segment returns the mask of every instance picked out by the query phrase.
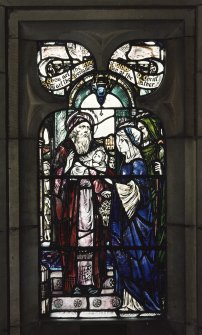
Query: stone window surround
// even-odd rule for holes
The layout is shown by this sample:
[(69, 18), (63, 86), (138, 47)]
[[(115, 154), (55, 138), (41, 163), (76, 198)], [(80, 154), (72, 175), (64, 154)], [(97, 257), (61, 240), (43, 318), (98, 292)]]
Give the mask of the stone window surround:
[[(80, 24), (87, 28), (89, 21), (102, 20), (109, 22), (108, 26), (115, 30), (118, 22), (130, 22), (120, 29), (125, 29), (123, 36), (131, 36), (132, 23), (137, 30), (138, 38), (166, 39), (167, 43), (167, 77), (159, 91), (146, 98), (142, 97), (138, 101), (139, 107), (150, 109), (160, 117), (164, 125), (167, 141), (167, 191), (168, 293), (167, 320), (157, 321), (99, 321), (99, 327), (120, 325), (127, 328), (127, 334), (131, 334), (136, 330), (149, 335), (153, 329), (158, 334), (172, 334), (172, 328), (179, 334), (185, 334), (184, 329), (194, 329), (197, 317), (196, 302), (197, 269), (196, 264), (197, 252), (196, 245), (201, 239), (200, 207), (196, 213), (196, 192), (201, 187), (196, 185), (196, 177), (200, 178), (197, 156), (202, 149), (200, 135), (202, 127), (194, 93), (194, 72), (199, 65), (195, 63), (196, 56), (195, 9), (166, 9), (112, 10), (88, 10), (85, 20), (82, 11), (54, 10), (15, 10), (10, 14), (9, 29), (8, 98), (8, 126), (7, 138), (2, 135), (1, 148), (3, 153), (6, 142), (8, 146), (9, 191), (6, 197), (10, 201), (7, 213), (9, 220), (9, 239), (10, 251), (8, 255), (10, 263), (10, 276), (6, 283), (2, 281), (10, 293), (10, 316), (11, 334), (20, 334), (20, 324), (24, 334), (33, 333), (46, 333), (45, 329), (51, 329), (51, 333), (63, 334), (65, 329), (75, 334), (87, 330), (85, 321), (78, 322), (38, 321), (38, 269), (37, 265), (38, 251), (38, 232), (37, 173), (37, 139), (39, 125), (49, 112), (65, 107), (64, 101), (53, 98), (44, 91), (40, 91), (33, 65), (34, 61), (30, 60), (35, 48), (35, 39), (68, 39), (68, 35), (82, 39), (83, 35), (75, 34), (75, 30), (81, 30)], [(99, 46), (92, 47), (88, 47), (95, 52), (101, 70), (104, 65), (99, 57)], [(72, 19), (70, 32), (65, 32), (66, 22)], [(18, 86), (19, 71), (18, 62), (23, 60), (23, 64), (20, 68), (21, 79)], [(1, 85), (4, 80), (3, 64), (0, 73)], [(6, 228), (4, 225), (0, 237), (4, 240)], [(55, 29), (51, 29), (49, 20), (54, 20)], [(8, 298), (4, 292), (5, 306)], [(92, 327), (98, 322), (92, 321)], [(140, 20), (145, 20), (143, 26)], [(5, 308), (6, 320), (8, 315)], [(202, 79), (200, 73), (197, 78)], [(4, 264), (6, 273), (8, 269)]]

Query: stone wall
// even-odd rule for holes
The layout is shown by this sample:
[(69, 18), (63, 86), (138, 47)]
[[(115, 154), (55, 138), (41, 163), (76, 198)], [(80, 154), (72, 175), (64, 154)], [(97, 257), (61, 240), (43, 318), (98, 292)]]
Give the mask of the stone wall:
[[(141, 0), (101, 1), (81, 0), (71, 1), (9, 0), (0, 0), (0, 87), (1, 91), (0, 108), (0, 151), (1, 155), (0, 174), (0, 187), (2, 191), (0, 195), (0, 252), (2, 256), (0, 278), (0, 299), (1, 303), (0, 324), (0, 334), (20, 335), (55, 334), (59, 335), (66, 333), (73, 335), (98, 334), (150, 334), (202, 335), (202, 208), (201, 204), (202, 192), (202, 34), (202, 0), (152, 0), (145, 0), (143, 5)], [(167, 50), (167, 70), (166, 79), (158, 92), (148, 97), (139, 98), (137, 107), (150, 109), (160, 117), (164, 126), (167, 140), (167, 291), (168, 298), (167, 319), (148, 321), (106, 321), (78, 322), (40, 321), (38, 313), (38, 203), (37, 174), (37, 146), (38, 130), (43, 118), (51, 112), (66, 106), (59, 98), (55, 99), (41, 89), (35, 70), (36, 39), (69, 39), (85, 40), (90, 49), (94, 48), (99, 69), (104, 70), (108, 53), (115, 43), (119, 44), (130, 37), (137, 38), (165, 39)], [(92, 33), (92, 25), (103, 46), (102, 53), (104, 57), (100, 57), (99, 43), (95, 45)], [(101, 29), (97, 29), (99, 22), (106, 22)]]

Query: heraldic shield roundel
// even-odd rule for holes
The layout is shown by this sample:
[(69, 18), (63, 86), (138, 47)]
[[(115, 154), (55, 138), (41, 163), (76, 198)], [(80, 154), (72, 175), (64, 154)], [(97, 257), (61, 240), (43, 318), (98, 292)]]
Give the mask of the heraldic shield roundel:
[(66, 102), (66, 109), (52, 111), (44, 120), (40, 129), (38, 146), (40, 205), (39, 221), (40, 295), (40, 311), (42, 317), (61, 318), (111, 318), (115, 319), (125, 318), (162, 317), (165, 311), (166, 244), (165, 209), (165, 139), (160, 119), (150, 111), (138, 108), (136, 98), (153, 94), (162, 83), (165, 72), (165, 51), (162, 41), (146, 41), (134, 40), (125, 42), (114, 51), (108, 62), (108, 71), (102, 72), (97, 70), (94, 55), (82, 45), (73, 41), (53, 41), (39, 42), (37, 57), (38, 76), (42, 86), (41, 89)]

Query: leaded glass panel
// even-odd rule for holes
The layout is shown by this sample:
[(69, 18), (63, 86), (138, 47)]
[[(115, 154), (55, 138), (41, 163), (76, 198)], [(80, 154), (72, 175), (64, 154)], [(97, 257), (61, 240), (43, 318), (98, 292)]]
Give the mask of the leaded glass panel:
[[(165, 53), (161, 43), (132, 41), (118, 48), (113, 54), (109, 63), (109, 73), (95, 71), (90, 74), (84, 72), (80, 74), (75, 82), (72, 78), (63, 90), (67, 100), (67, 108), (50, 114), (44, 121), (40, 130), (39, 146), (40, 192), (40, 245), (41, 281), (40, 290), (42, 315), (57, 318), (126, 318), (162, 316), (165, 308), (165, 161), (165, 138), (160, 120), (149, 111), (139, 109), (136, 105), (136, 97), (143, 94), (142, 88), (137, 80), (137, 71), (144, 72), (148, 82), (154, 75), (158, 83), (151, 88), (144, 86), (144, 94), (148, 94), (161, 83), (164, 70), (164, 61)], [(39, 44), (39, 51), (48, 46), (48, 57), (52, 59), (50, 64), (55, 64), (51, 57), (64, 59), (64, 51), (78, 64), (89, 60), (89, 56), (95, 62), (89, 51), (76, 43), (45, 42)], [(129, 76), (121, 71), (114, 71), (119, 63), (128, 68)], [(50, 48), (53, 44), (55, 56)], [(61, 45), (65, 46), (60, 54)], [(74, 63), (68, 66), (74, 69)], [(43, 60), (38, 63), (40, 68)], [(44, 86), (50, 91), (50, 87)]]

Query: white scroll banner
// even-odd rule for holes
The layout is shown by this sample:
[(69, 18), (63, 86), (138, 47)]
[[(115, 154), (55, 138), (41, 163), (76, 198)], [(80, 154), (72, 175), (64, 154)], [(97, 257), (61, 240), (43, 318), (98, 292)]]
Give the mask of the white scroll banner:
[[(92, 60), (89, 60), (85, 62), (80, 64), (72, 69), (64, 72), (61, 74), (57, 76), (49, 77), (45, 77), (45, 78), (41, 76), (41, 80), (44, 87), (45, 87), (49, 90), (53, 91), (61, 89), (66, 87), (69, 86), (70, 82), (70, 79), (75, 80), (79, 77), (88, 72), (94, 69), (94, 64)], [(72, 70), (72, 79), (71, 76), (71, 72)]]
[(76, 80), (77, 78), (90, 71), (94, 69), (94, 62), (91, 60), (89, 60), (84, 63), (82, 63), (76, 66), (72, 71), (72, 80)]
[(57, 90), (58, 90), (67, 86), (70, 84), (70, 71), (67, 71), (57, 76), (49, 78), (46, 78), (44, 81), (42, 78), (42, 84), (48, 89), (52, 91)]
[(114, 61), (110, 61), (109, 68), (110, 70), (119, 74), (123, 76), (128, 80), (134, 84), (135, 84), (135, 82), (134, 75), (132, 69), (131, 69), (124, 64), (122, 64), (118, 62)]
[(138, 72), (135, 72), (136, 82), (137, 80), (137, 86), (141, 88), (147, 89), (151, 89), (158, 88), (161, 83), (161, 82), (163, 78), (163, 74), (150, 76), (149, 75), (145, 75)]

